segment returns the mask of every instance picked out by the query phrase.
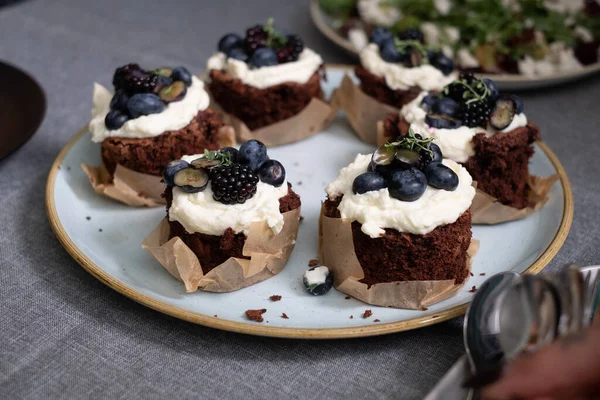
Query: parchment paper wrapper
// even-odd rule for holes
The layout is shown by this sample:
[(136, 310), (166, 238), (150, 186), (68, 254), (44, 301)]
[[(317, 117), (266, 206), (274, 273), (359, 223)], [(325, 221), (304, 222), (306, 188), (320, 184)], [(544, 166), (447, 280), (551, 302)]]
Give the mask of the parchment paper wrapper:
[[(330, 218), (325, 216), (322, 211), (320, 219), (319, 244), (320, 262), (332, 270), (336, 289), (369, 304), (389, 307), (409, 309), (422, 309), (452, 296), (466, 283), (467, 279), (461, 284), (455, 284), (454, 280), (422, 281), (401, 281), (375, 284), (369, 287), (364, 283), (359, 282), (364, 276), (364, 272), (355, 254), (351, 225), (351, 221), (338, 218)], [(473, 257), (479, 248), (479, 242), (473, 239), (468, 250), (468, 267), (470, 271)]]
[(530, 189), (528, 199), (532, 206), (521, 209), (519, 209), (502, 204), (495, 198), (488, 194), (478, 189), (470, 209), (471, 211), (473, 224), (495, 224), (503, 222), (508, 222), (526, 217), (538, 211), (548, 200), (548, 194), (553, 184), (559, 179), (559, 174), (548, 177), (539, 177), (530, 175), (527, 183)]
[(293, 143), (309, 137), (323, 130), (333, 119), (338, 109), (318, 98), (313, 98), (307, 106), (299, 113), (292, 117), (252, 131), (248, 127), (245, 123), (233, 115), (225, 112), (215, 100), (211, 97), (210, 108), (217, 112), (222, 121), (235, 129), (237, 141), (241, 143), (253, 139), (259, 140), (269, 147)]
[(346, 74), (343, 79), (340, 87), (335, 90), (332, 95), (332, 104), (338, 106), (343, 109), (348, 120), (359, 137), (364, 141), (371, 144), (378, 144), (378, 133), (377, 128), (378, 122), (382, 121), (391, 113), (398, 113), (399, 109), (393, 107), (378, 101), (374, 98), (366, 94), (354, 83), (350, 77)]
[(161, 196), (166, 186), (161, 181), (162, 177), (137, 172), (118, 164), (112, 177), (103, 163), (100, 167), (94, 167), (82, 164), (82, 168), (88, 177), (91, 184), (96, 193), (113, 199), (130, 206), (142, 206), (153, 207), (165, 205), (166, 201)]
[(243, 255), (250, 257), (250, 261), (232, 257), (210, 271), (205, 275), (202, 270), (201, 263), (191, 249), (178, 237), (168, 239), (170, 230), (167, 218), (163, 219), (156, 229), (146, 237), (142, 243), (142, 247), (152, 255), (174, 277), (184, 283), (186, 292), (190, 293), (199, 290), (211, 292), (231, 292), (257, 283), (267, 279), (279, 273), (284, 267), (294, 248), (298, 231), (300, 215), (300, 208), (282, 214), (284, 218), (284, 225), (280, 234), (274, 235), (266, 222), (257, 222), (252, 224), (243, 249)]

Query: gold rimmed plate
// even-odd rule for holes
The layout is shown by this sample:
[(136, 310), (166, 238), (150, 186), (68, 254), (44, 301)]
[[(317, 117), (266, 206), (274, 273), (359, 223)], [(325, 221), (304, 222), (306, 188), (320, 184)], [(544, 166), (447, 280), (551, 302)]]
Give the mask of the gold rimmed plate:
[[(549, 262), (563, 244), (570, 227), (573, 211), (572, 192), (566, 175), (556, 156), (542, 143), (537, 144), (530, 168), (534, 174), (545, 176), (558, 173), (561, 179), (552, 189), (548, 203), (537, 213), (523, 220), (494, 226), (473, 227), (474, 237), (481, 241), (481, 248), (474, 260), (473, 275), (456, 296), (421, 311), (391, 309), (367, 305), (334, 290), (322, 297), (311, 296), (304, 291), (301, 276), (309, 261), (317, 256), (318, 218), (326, 184), (336, 177), (339, 170), (353, 160), (356, 154), (373, 151), (374, 147), (359, 141), (341, 115), (324, 131), (301, 142), (269, 149), (269, 156), (285, 163), (288, 178), (302, 198), (302, 213), (303, 217), (295, 250), (283, 272), (269, 280), (236, 292), (219, 294), (198, 292), (186, 295), (182, 284), (177, 281), (140, 247), (140, 243), (165, 215), (164, 208), (146, 209), (128, 207), (97, 195), (90, 186), (80, 167), (81, 162), (92, 164), (100, 162), (99, 145), (92, 143), (87, 129), (83, 129), (65, 146), (52, 167), (47, 184), (46, 202), (48, 217), (59, 240), (76, 261), (103, 283), (130, 298), (155, 310), (185, 320), (219, 329), (264, 336), (315, 339), (359, 337), (384, 334), (418, 328), (446, 320), (463, 314), (472, 295), (469, 289), (482, 283), (488, 276), (501, 271), (512, 270), (519, 272), (537, 273)], [(348, 67), (330, 66), (324, 89), (328, 96), (340, 82)], [(245, 318), (245, 309), (267, 308), (264, 323), (256, 323)], [(373, 317), (366, 319), (360, 317), (366, 309), (372, 309)], [(272, 295), (282, 295), (282, 301), (273, 302), (268, 299)], [(284, 312), (290, 319), (280, 318)]]

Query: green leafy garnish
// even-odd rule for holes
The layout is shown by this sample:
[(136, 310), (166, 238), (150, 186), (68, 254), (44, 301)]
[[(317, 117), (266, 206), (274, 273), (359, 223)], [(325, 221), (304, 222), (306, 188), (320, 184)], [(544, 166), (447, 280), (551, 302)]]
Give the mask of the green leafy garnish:
[(419, 52), (421, 57), (418, 64), (428, 63), (427, 48), (420, 42), (416, 40), (401, 40), (397, 38), (394, 38), (394, 43), (396, 48), (398, 52), (402, 53), (410, 49), (415, 50)]
[(416, 136), (416, 134), (412, 128), (409, 129), (408, 135), (403, 137), (399, 140), (394, 142), (389, 142), (385, 144), (385, 148), (404, 149), (408, 149), (412, 151), (417, 151), (424, 150), (433, 155), (430, 145), (434, 139), (432, 138), (424, 138), (419, 135), (419, 137)]
[[(491, 92), (485, 83), (479, 79), (475, 80), (473, 85), (468, 84), (465, 79), (460, 79), (453, 82), (452, 84), (456, 84), (461, 85), (464, 89), (462, 98), (466, 100), (465, 104), (468, 104), (486, 99), (491, 93)], [(449, 95), (449, 86), (446, 86), (443, 91), (443, 95)]]
[(346, 18), (351, 15), (353, 10), (356, 5), (356, 0), (320, 0), (319, 3), (320, 8), (328, 15), (335, 18)]
[(264, 29), (268, 36), (266, 44), (268, 48), (278, 48), (284, 46), (287, 41), (287, 37), (277, 30), (274, 25), (274, 18), (270, 17), (267, 21), (268, 22), (264, 25)]
[(225, 166), (229, 166), (232, 164), (231, 155), (230, 153), (218, 151), (213, 151), (205, 150), (203, 156), (205, 158), (211, 161), (218, 161), (221, 165)]

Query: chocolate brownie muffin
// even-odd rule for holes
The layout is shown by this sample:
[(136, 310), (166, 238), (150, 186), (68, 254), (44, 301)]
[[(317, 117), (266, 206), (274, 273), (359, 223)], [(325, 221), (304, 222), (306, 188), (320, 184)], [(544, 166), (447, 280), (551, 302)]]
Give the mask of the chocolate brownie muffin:
[(202, 82), (193, 76), (183, 67), (143, 70), (136, 64), (129, 64), (116, 70), (113, 79), (115, 95), (96, 83), (94, 94), (94, 106), (90, 129), (93, 141), (101, 143), (101, 156), (106, 167), (112, 175), (118, 164), (137, 172), (159, 176), (168, 162), (186, 154), (200, 153), (206, 149), (213, 150), (233, 143), (233, 134), (221, 129), (225, 125), (219, 121), (216, 114), (208, 109), (209, 97)]
[(209, 89), (214, 99), (224, 111), (236, 117), (245, 123), (249, 129), (254, 130), (289, 118), (301, 112), (313, 98), (323, 99), (323, 94), (320, 84), (323, 62), (320, 56), (310, 49), (305, 47), (301, 38), (293, 34), (286, 34), (276, 29), (271, 18), (266, 24), (254, 26), (247, 30), (244, 37), (231, 33), (222, 37), (218, 44), (218, 52), (208, 60), (207, 67), (210, 76)]
[(242, 145), (239, 151), (233, 148), (224, 148), (218, 151), (208, 152), (201, 156), (186, 156), (170, 163), (164, 171), (163, 178), (167, 185), (164, 196), (167, 202), (167, 214), (170, 230), (170, 238), (179, 237), (194, 253), (198, 258), (205, 274), (231, 258), (250, 259), (243, 251), (252, 222), (266, 221), (275, 236), (284, 230), (284, 213), (299, 209), (301, 205), (300, 197), (294, 192), (286, 179), (284, 167), (278, 161), (268, 158), (265, 146), (256, 140), (250, 140)]
[[(520, 99), (513, 95), (499, 95), (493, 80), (479, 81), (469, 75), (463, 75), (460, 84), (453, 84), (446, 88), (441, 96), (422, 93), (412, 102), (401, 109), (399, 114), (394, 113), (389, 115), (384, 122), (383, 141), (393, 141), (408, 134), (410, 129), (416, 130), (426, 137), (433, 137), (446, 156), (464, 165), (478, 185), (478, 189), (498, 199), (500, 203), (519, 209), (530, 206), (528, 199), (529, 161), (534, 152), (532, 144), (540, 138), (539, 127), (528, 121), (523, 111), (523, 105)], [(484, 95), (467, 104), (460, 100), (463, 95), (462, 88), (466, 85), (473, 89), (479, 87)], [(440, 109), (445, 110), (446, 114), (440, 114)]]
[(405, 90), (394, 90), (389, 88), (384, 78), (373, 74), (366, 69), (360, 66), (355, 68), (354, 72), (360, 83), (360, 89), (365, 93), (383, 103), (399, 108), (415, 99), (420, 94), (422, 90), (419, 86), (412, 86)]

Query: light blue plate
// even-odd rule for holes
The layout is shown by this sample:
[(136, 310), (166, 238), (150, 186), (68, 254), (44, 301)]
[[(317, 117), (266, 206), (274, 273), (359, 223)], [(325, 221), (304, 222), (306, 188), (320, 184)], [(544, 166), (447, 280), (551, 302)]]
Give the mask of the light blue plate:
[[(569, 229), (573, 211), (572, 193), (564, 170), (552, 152), (542, 143), (538, 144), (531, 165), (531, 173), (542, 176), (560, 173), (561, 181), (553, 186), (548, 203), (537, 213), (523, 220), (494, 226), (477, 226), (473, 228), (474, 237), (482, 243), (474, 260), (473, 275), (456, 296), (421, 311), (391, 309), (367, 305), (334, 290), (322, 297), (313, 297), (304, 291), (301, 276), (309, 261), (317, 257), (318, 218), (326, 184), (337, 176), (339, 169), (350, 163), (357, 153), (373, 152), (373, 147), (360, 141), (343, 118), (339, 116), (325, 131), (301, 142), (269, 149), (269, 156), (283, 162), (295, 191), (301, 196), (303, 217), (295, 250), (283, 272), (268, 280), (237, 292), (220, 294), (198, 292), (186, 295), (182, 284), (176, 280), (139, 245), (145, 236), (154, 229), (165, 215), (164, 207), (149, 209), (128, 207), (94, 193), (80, 166), (83, 162), (93, 165), (100, 165), (100, 146), (90, 141), (90, 134), (84, 130), (70, 141), (60, 154), (51, 170), (47, 186), (47, 210), (50, 221), (60, 241), (71, 255), (87, 270), (110, 287), (147, 306), (182, 319), (222, 329), (260, 335), (303, 338), (337, 338), (375, 335), (411, 329), (439, 322), (462, 314), (471, 298), (470, 287), (480, 285), (489, 275), (508, 270), (535, 273), (542, 269), (556, 253), (564, 241)], [(323, 85), (327, 96), (340, 83), (345, 70), (341, 68), (328, 68), (328, 81)], [(245, 309), (268, 308), (263, 324), (246, 320)], [(367, 308), (373, 310), (373, 316), (367, 320), (360, 317)], [(270, 295), (282, 295), (282, 301), (270, 302)], [(285, 312), (290, 319), (280, 318)]]

